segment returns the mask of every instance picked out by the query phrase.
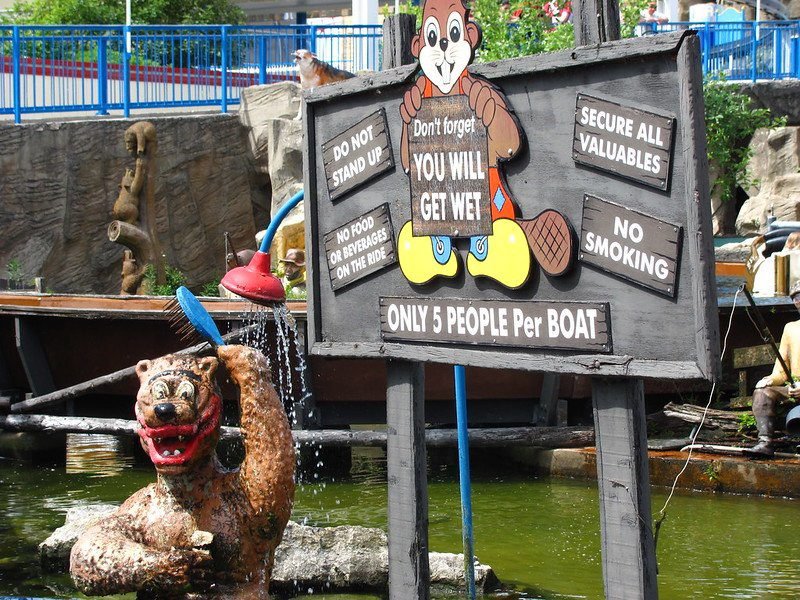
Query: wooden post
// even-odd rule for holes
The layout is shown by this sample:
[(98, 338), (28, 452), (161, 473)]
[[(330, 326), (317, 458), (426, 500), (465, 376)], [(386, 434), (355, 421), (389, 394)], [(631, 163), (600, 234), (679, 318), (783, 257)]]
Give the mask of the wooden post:
[(641, 379), (595, 379), (592, 383), (592, 393), (595, 430), (602, 544), (604, 587), (607, 599), (655, 600), (658, 596), (657, 588), (655, 548), (653, 539), (643, 383)]
[(574, 4), (573, 21), (575, 42), (576, 46), (582, 46), (598, 44), (609, 41), (620, 39), (620, 17), (618, 3), (614, 0), (579, 0)]
[(415, 60), (411, 52), (411, 41), (416, 31), (416, 20), (414, 16), (409, 14), (400, 14), (388, 17), (384, 22), (383, 29), (383, 69), (388, 69), (411, 63)]
[[(643, 383), (642, 379), (593, 379), (592, 394), (596, 444), (605, 596), (607, 600), (654, 600), (658, 598), (655, 551), (652, 527)], [(600, 43), (620, 39), (619, 8), (617, 0), (579, 0), (574, 13), (574, 31), (576, 47)]]
[(389, 596), (390, 600), (423, 600), (429, 598), (428, 525), (428, 507), (425, 436), (424, 429), (424, 371), (422, 363), (403, 361), (388, 361), (387, 415), (387, 443)]
[[(387, 435), (389, 600), (424, 600), (429, 598), (428, 517), (427, 472), (424, 422), (424, 368), (422, 363), (390, 360), (387, 366)], [(383, 69), (390, 69), (415, 61), (410, 52), (410, 42), (415, 32), (416, 24), (413, 15), (393, 15), (383, 22)]]

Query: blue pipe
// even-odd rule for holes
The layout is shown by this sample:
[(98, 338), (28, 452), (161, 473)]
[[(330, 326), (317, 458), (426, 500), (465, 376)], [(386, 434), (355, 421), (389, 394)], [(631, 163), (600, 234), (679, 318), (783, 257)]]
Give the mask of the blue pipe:
[(262, 240), (259, 251), (263, 253), (268, 253), (274, 237), (280, 224), (290, 211), (297, 206), (304, 197), (304, 192), (302, 189), (282, 205), (276, 214), (271, 220), (266, 230), (264, 238)]
[(467, 585), (467, 597), (471, 600), (475, 600), (476, 592), (473, 555), (474, 549), (471, 496), (467, 407), (466, 402), (466, 386), (465, 367), (461, 365), (454, 365), (454, 373), (456, 397), (457, 430), (461, 503), (462, 515), (462, 537), (464, 556), (465, 577)]

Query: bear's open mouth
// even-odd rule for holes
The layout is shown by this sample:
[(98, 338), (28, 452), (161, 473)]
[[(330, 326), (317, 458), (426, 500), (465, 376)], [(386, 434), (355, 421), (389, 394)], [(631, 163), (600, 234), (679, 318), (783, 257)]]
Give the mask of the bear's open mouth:
[(182, 425), (166, 425), (159, 427), (147, 427), (137, 405), (136, 414), (140, 427), (138, 434), (145, 445), (149, 456), (156, 467), (180, 465), (184, 464), (193, 458), (201, 441), (217, 429), (220, 421), (221, 407), (221, 397), (215, 393), (210, 398), (208, 407), (196, 422)]

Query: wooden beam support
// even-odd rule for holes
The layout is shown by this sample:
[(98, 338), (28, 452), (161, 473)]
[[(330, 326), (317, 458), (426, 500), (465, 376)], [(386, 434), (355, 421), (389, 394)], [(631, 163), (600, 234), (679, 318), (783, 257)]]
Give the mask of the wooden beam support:
[(56, 390), (54, 382), (47, 358), (40, 340), (38, 332), (29, 319), (19, 317), (15, 319), (15, 328), (16, 346), (30, 387), (35, 397), (50, 393)]
[(390, 600), (427, 600), (429, 596), (428, 525), (428, 504), (424, 415), (424, 369), (422, 363), (391, 360), (388, 364), (387, 415), (387, 445), (389, 596)]
[(607, 600), (654, 600), (658, 599), (655, 551), (652, 528), (643, 379), (594, 379), (592, 383), (592, 395), (596, 437), (598, 484), (600, 503), (604, 588)]

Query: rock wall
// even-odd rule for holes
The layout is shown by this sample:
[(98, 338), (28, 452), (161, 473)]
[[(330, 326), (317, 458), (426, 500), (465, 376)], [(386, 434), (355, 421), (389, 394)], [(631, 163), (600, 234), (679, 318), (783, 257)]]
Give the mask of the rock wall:
[[(133, 167), (133, 158), (125, 150), (123, 133), (138, 118), (129, 120), (96, 120), (55, 123), (30, 122), (22, 125), (0, 124), (0, 196), (3, 208), (0, 212), (0, 272), (13, 259), (20, 261), (25, 279), (43, 275), (47, 291), (70, 293), (119, 293), (123, 246), (108, 241), (106, 231), (124, 170)], [(268, 178), (256, 169), (247, 141), (247, 130), (234, 115), (179, 116), (147, 119), (157, 126), (158, 149), (155, 161), (155, 193), (157, 232), (166, 262), (186, 274), (189, 285), (199, 286), (224, 274), (224, 231), (230, 231), (236, 249), (254, 248), (256, 225), (254, 207), (269, 206)]]
[[(299, 84), (292, 82), (282, 82), (276, 84), (253, 86), (242, 91), (239, 112), (240, 121), (248, 130), (248, 141), (259, 172), (270, 178), (271, 204), (263, 209), (263, 220), (258, 220), (259, 228), (263, 228), (269, 220), (269, 214), (274, 214), (285, 201), (303, 188), (302, 123), (298, 118), (301, 102), (301, 89)], [(302, 201), (283, 221), (270, 249), (273, 257), (284, 257), (289, 248), (305, 249), (304, 205)]]
[(752, 195), (743, 205), (736, 220), (737, 235), (751, 235), (765, 231), (767, 216), (771, 214), (780, 220), (800, 221), (800, 127), (783, 127), (774, 129), (758, 129), (749, 145), (754, 154), (748, 166), (749, 174), (756, 182), (747, 192)]

